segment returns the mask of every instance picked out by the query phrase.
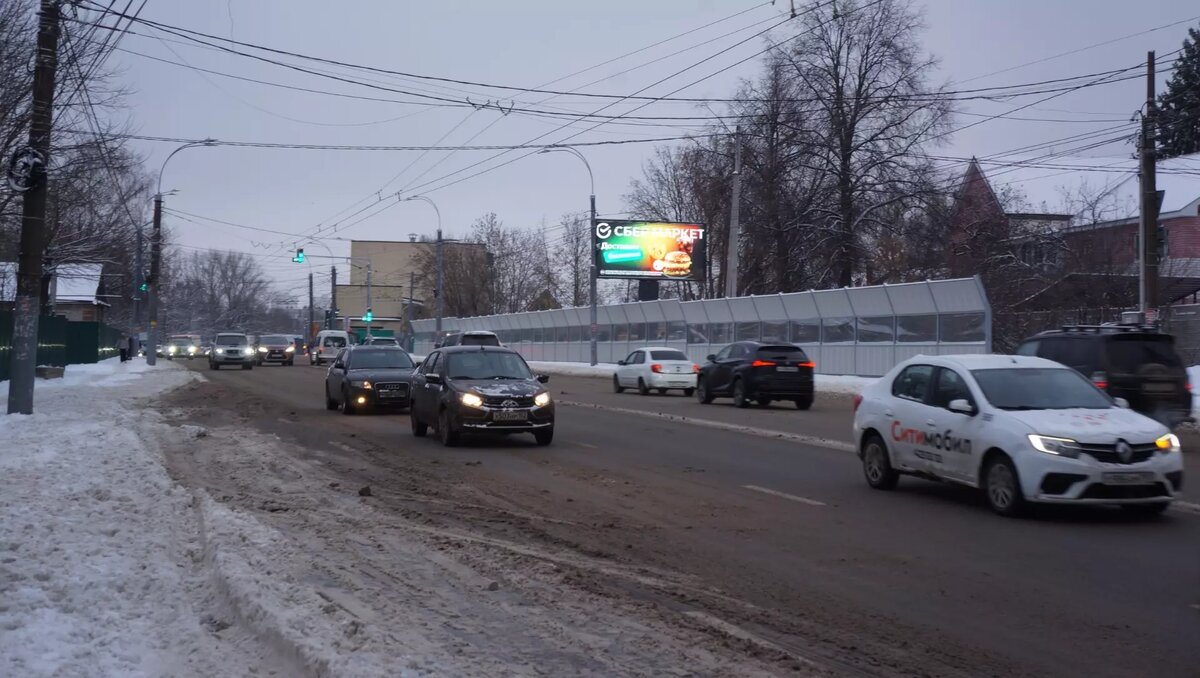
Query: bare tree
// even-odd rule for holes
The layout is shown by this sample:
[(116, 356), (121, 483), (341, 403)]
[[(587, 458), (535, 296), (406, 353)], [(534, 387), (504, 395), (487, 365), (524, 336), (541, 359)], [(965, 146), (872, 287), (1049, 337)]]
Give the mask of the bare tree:
[(168, 331), (193, 331), (206, 334), (224, 330), (268, 331), (279, 329), (265, 325), (265, 317), (269, 309), (286, 305), (286, 300), (271, 288), (257, 260), (247, 254), (231, 251), (215, 251), (195, 252), (186, 257), (170, 250), (164, 262), (164, 270), (173, 270), (176, 274), (164, 280), (161, 288), (165, 313), (164, 324)]
[(563, 291), (563, 304), (578, 307), (587, 305), (589, 296), (589, 278), (592, 261), (592, 238), (591, 227), (585, 216), (577, 214), (564, 214), (559, 223), (564, 233), (553, 251), (553, 259), (558, 288)]

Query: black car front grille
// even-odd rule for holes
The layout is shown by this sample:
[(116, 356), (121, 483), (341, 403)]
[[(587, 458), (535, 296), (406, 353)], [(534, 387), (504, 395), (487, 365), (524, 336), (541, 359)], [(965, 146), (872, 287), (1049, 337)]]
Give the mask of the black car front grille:
[(484, 396), (484, 402), (487, 407), (504, 408), (529, 408), (534, 406), (534, 398), (531, 396)]
[(409, 392), (409, 384), (404, 382), (384, 382), (373, 385), (379, 394), (380, 398), (390, 399), (391, 398), (404, 398), (408, 396)]
[(1102, 463), (1121, 464), (1132, 464), (1139, 463), (1149, 460), (1157, 450), (1156, 444), (1149, 444), (1131, 445), (1132, 453), (1128, 460), (1123, 460), (1116, 450), (1116, 445), (1094, 444), (1083, 444), (1079, 446), (1081, 452), (1090, 456)]

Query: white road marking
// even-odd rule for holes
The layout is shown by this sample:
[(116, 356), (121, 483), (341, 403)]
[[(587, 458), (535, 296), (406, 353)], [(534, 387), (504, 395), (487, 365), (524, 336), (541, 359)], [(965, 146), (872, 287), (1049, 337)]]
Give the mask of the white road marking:
[(1200, 514), (1200, 504), (1177, 500), (1172, 503), (1171, 508), (1177, 511), (1191, 513)]
[(574, 441), (574, 444), (588, 449), (599, 449), (598, 446), (592, 444), (576, 441)]
[(744, 485), (743, 487), (750, 490), (764, 493), (813, 506), (827, 506), (824, 502), (819, 501), (782, 492), (754, 485)]
[(341, 450), (350, 453), (357, 453), (360, 451), (355, 448), (351, 446), (335, 441), (329, 441), (328, 444)]
[(278, 417), (276, 421), (286, 424), (292, 424), (297, 423), (282, 417)]
[(848, 442), (753, 427), (671, 414), (615, 407), (583, 402), (559, 400), (559, 404), (567, 406), (580, 407), (683, 423), (694, 426), (722, 430), (778, 440), (782, 440), (846, 452), (855, 452), (855, 446)]

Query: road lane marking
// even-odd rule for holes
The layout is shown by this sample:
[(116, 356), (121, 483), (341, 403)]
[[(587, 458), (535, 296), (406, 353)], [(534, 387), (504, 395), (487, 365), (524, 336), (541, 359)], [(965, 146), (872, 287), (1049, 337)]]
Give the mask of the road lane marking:
[(278, 417), (276, 421), (286, 424), (292, 424), (297, 423), (293, 421), (282, 417)]
[(352, 453), (357, 453), (360, 451), (353, 447), (340, 442), (334, 441), (329, 441), (328, 444), (341, 450), (345, 452)]
[(845, 452), (856, 452), (855, 447), (852, 443), (818, 437), (760, 428), (671, 414), (631, 409), (574, 401), (559, 400), (558, 404), (574, 407), (580, 407), (682, 423), (695, 426), (727, 431), (776, 440), (783, 440)]
[(592, 444), (576, 441), (575, 440), (573, 444), (589, 449), (599, 449), (598, 446)]
[(1198, 514), (1200, 514), (1200, 504), (1177, 500), (1172, 503), (1171, 508), (1177, 511)]
[(754, 485), (744, 485), (743, 488), (787, 499), (801, 503), (814, 506), (827, 506), (824, 502), (819, 501), (782, 492)]

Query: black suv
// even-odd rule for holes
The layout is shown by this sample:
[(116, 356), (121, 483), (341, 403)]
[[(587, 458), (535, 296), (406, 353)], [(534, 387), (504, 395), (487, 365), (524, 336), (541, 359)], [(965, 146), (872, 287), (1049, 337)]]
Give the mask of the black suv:
[(1174, 348), (1174, 337), (1139, 325), (1100, 325), (1096, 326), (1067, 326), (1059, 330), (1046, 331), (1024, 341), (1016, 350), (1016, 354), (1040, 357), (1053, 360), (1076, 370), (1114, 398), (1119, 397), (1128, 401), (1132, 409), (1173, 428), (1190, 417), (1191, 395), (1187, 372)]
[(806, 410), (811, 407), (814, 397), (814, 364), (800, 347), (792, 345), (763, 344), (758, 342), (738, 342), (728, 346), (718, 354), (708, 356), (708, 362), (701, 367), (697, 383), (697, 397), (702, 404), (711, 403), (715, 397), (728, 396), (732, 398), (736, 407), (745, 408), (754, 400), (762, 407), (769, 406), (773, 400), (792, 400), (798, 409)]
[(487, 346), (454, 346), (435, 350), (428, 355), (414, 374), (411, 419), (413, 436), (423, 437), (432, 425), (445, 446), (457, 446), (464, 432), (532, 433), (540, 446), (549, 445), (553, 440), (555, 412), (550, 394), (543, 385), (549, 380), (545, 375), (534, 375), (520, 354), (508, 348)]

